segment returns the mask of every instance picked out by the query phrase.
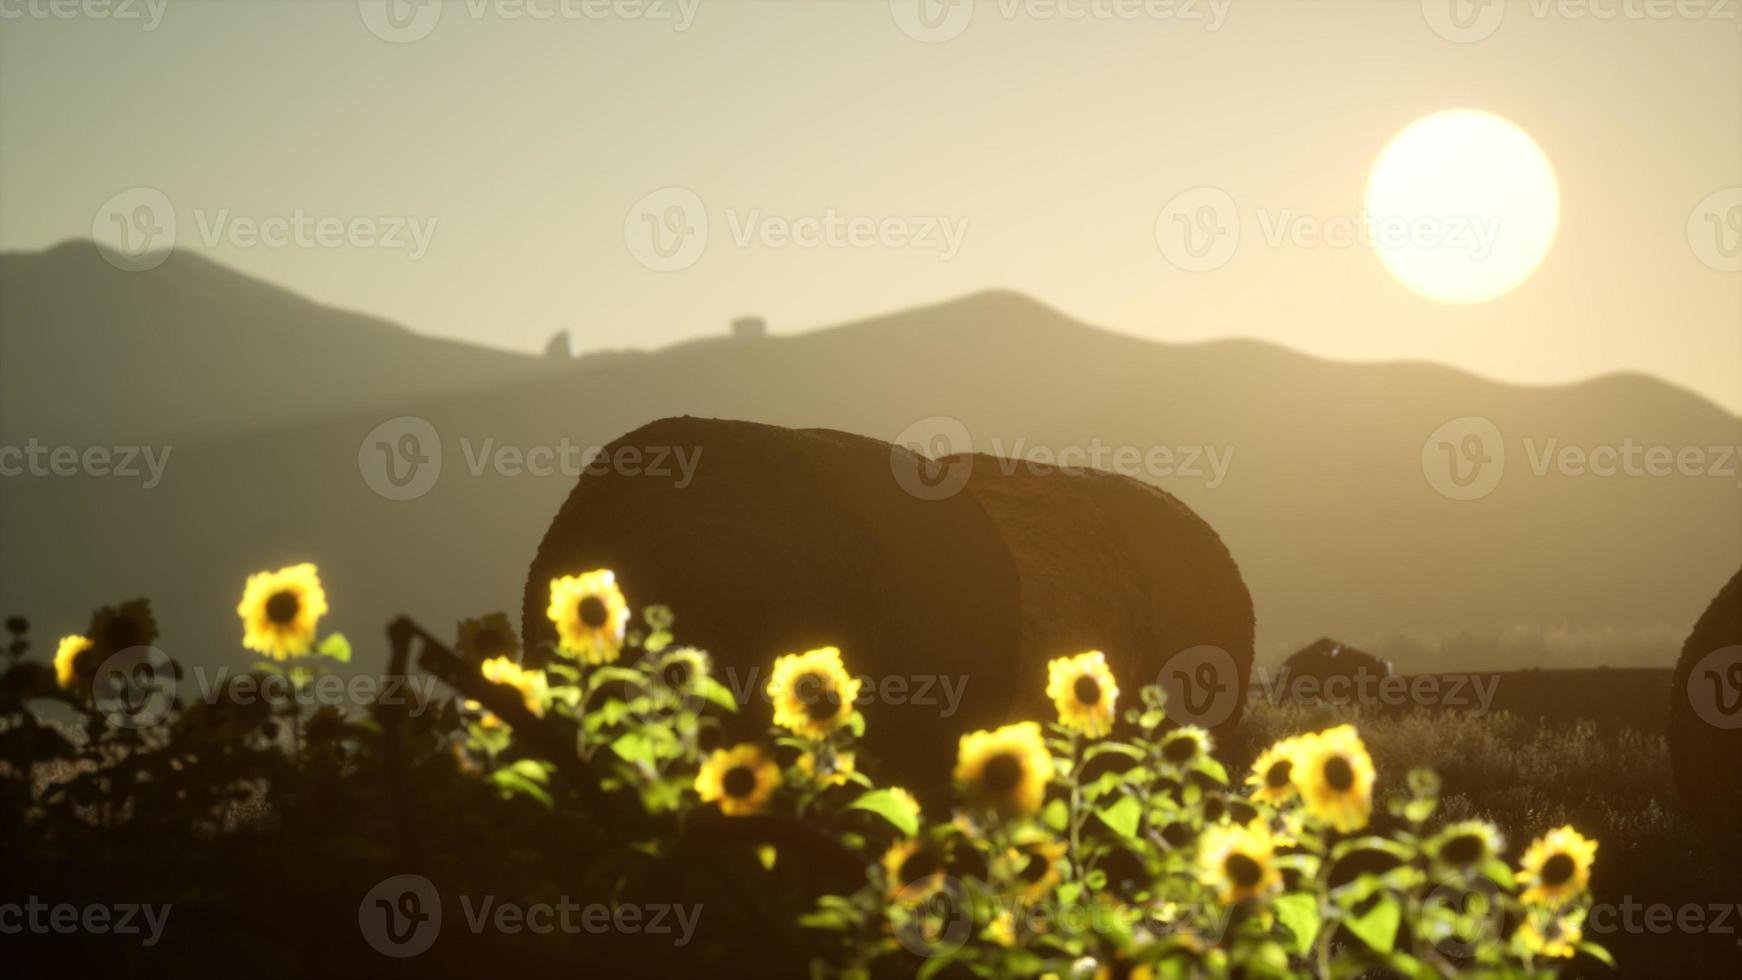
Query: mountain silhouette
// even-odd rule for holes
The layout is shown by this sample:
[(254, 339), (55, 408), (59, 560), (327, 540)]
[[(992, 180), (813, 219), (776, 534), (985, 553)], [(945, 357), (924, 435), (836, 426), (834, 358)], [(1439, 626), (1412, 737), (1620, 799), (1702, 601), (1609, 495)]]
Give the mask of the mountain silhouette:
[[(1428, 363), (1348, 364), (1318, 359), (1257, 341), (1163, 344), (1085, 325), (1017, 293), (997, 291), (790, 336), (704, 338), (664, 348), (563, 359), (516, 355), (421, 337), (393, 325), (321, 307), (207, 261), (179, 255), (147, 274), (113, 271), (85, 245), (0, 257), (6, 445), (32, 437), (83, 446), (143, 441), (173, 449), (158, 487), (118, 478), (19, 476), (0, 479), (0, 612), (29, 614), (45, 633), (80, 630), (92, 605), (147, 594), (155, 600), (171, 652), (189, 664), (244, 664), (232, 611), (247, 573), (306, 559), (320, 563), (332, 597), (332, 624), (369, 646), (393, 613), (410, 613), (440, 636), (461, 616), (519, 608), (524, 571), (575, 476), (523, 473), (530, 450), (600, 446), (657, 418), (685, 415), (837, 429), (897, 442), (959, 424), (981, 454), (1126, 450), (1103, 464), (1162, 486), (1212, 524), (1239, 563), (1255, 601), (1260, 659), (1276, 660), (1319, 636), (1336, 635), (1395, 662), (1399, 671), (1672, 663), (1682, 634), (1742, 555), (1741, 462), (1729, 459), (1730, 476), (1573, 476), (1542, 458), (1566, 447), (1717, 447), (1742, 445), (1742, 419), (1672, 384), (1630, 373), (1558, 387), (1507, 385)], [(1490, 493), (1462, 501), (1429, 476), (1438, 430), (1467, 416), (1490, 422), (1507, 454)], [(371, 487), (366, 471), (410, 463), (391, 420), (405, 415), (429, 423), (441, 448), (440, 477), (412, 499), (393, 500)], [(1173, 451), (1173, 473), (1144, 463), (1160, 448)], [(633, 603), (661, 601), (625, 583)]]

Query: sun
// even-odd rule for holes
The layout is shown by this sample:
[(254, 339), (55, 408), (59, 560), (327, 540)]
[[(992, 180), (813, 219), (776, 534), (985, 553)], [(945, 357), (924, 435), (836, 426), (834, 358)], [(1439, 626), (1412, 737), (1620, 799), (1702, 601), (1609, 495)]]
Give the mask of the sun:
[(1450, 110), (1422, 117), (1399, 132), (1381, 152), (1372, 169), (1366, 193), (1366, 208), (1372, 229), (1374, 247), (1387, 270), (1406, 287), (1427, 298), (1449, 303), (1479, 303), (1504, 295), (1531, 277), (1551, 249), (1559, 223), (1559, 190), (1552, 166), (1538, 144), (1518, 126), (1494, 114), (1472, 110)]

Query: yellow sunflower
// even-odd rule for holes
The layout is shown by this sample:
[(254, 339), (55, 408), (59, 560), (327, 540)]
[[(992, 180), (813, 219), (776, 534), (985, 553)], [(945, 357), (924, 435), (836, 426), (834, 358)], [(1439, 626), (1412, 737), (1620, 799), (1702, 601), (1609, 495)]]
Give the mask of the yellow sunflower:
[(539, 717), (543, 716), (548, 695), (548, 681), (543, 671), (525, 669), (506, 656), (498, 656), (482, 663), (479, 668), (484, 679), (492, 683), (512, 687), (520, 693), (528, 711)]
[(1547, 905), (1565, 901), (1578, 895), (1588, 887), (1590, 874), (1598, 844), (1567, 825), (1550, 831), (1532, 843), (1521, 859), (1521, 867), (1516, 876), (1517, 883), (1528, 886), (1521, 899), (1529, 904)]
[(1053, 761), (1044, 743), (1039, 725), (1033, 722), (1021, 722), (989, 731), (978, 731), (960, 738), (954, 779), (966, 798), (980, 805), (993, 808), (1007, 815), (1026, 815), (1039, 811), (1044, 801), (1045, 790), (1053, 775)]
[(1298, 756), (1291, 768), (1291, 776), (1310, 816), (1345, 833), (1351, 832), (1365, 825), (1370, 815), (1375, 771), (1370, 757), (1355, 728), (1346, 724), (1303, 737)]
[(1055, 703), (1061, 725), (1092, 738), (1101, 737), (1110, 733), (1115, 716), (1115, 705), (1119, 692), (1117, 684), (1106, 664), (1104, 654), (1098, 650), (1049, 661), (1046, 695)]
[(917, 819), (922, 815), (921, 805), (909, 791), (901, 787), (889, 787), (888, 792), (902, 808), (908, 811)]
[(1213, 748), (1213, 742), (1209, 733), (1200, 727), (1192, 725), (1185, 725), (1170, 732), (1164, 737), (1160, 747), (1162, 758), (1173, 765), (1184, 767), (1200, 757), (1209, 755)]
[(1200, 878), (1207, 884), (1218, 888), (1222, 901), (1228, 904), (1265, 896), (1281, 888), (1281, 873), (1274, 863), (1274, 844), (1267, 830), (1258, 824), (1247, 826), (1229, 824), (1207, 827), (1198, 839), (1198, 862)]
[(804, 773), (826, 786), (839, 786), (847, 783), (855, 771), (855, 753), (824, 751), (825, 758), (820, 773), (815, 752), (805, 752), (798, 758), (797, 765)]
[(1010, 857), (1019, 881), (1023, 900), (1032, 903), (1046, 895), (1062, 879), (1058, 864), (1067, 851), (1067, 843), (1043, 838), (1019, 845), (1011, 849)]
[(506, 615), (499, 612), (480, 618), (471, 618), (459, 622), (456, 649), (467, 660), (479, 663), (502, 656), (517, 661), (520, 650), (516, 634)]
[(1479, 820), (1467, 820), (1448, 825), (1427, 841), (1424, 848), (1429, 857), (1442, 866), (1458, 869), (1478, 869), (1489, 860), (1500, 855), (1504, 847), (1504, 841), (1499, 832), (1491, 823)]
[(744, 742), (729, 749), (716, 750), (701, 767), (695, 779), (694, 787), (703, 802), (717, 802), (722, 812), (730, 816), (756, 815), (765, 811), (780, 780), (780, 768), (758, 746)]
[[(1534, 957), (1571, 958), (1577, 953), (1577, 945), (1582, 939), (1582, 922), (1584, 914), (1583, 909), (1572, 909), (1565, 914), (1542, 917), (1540, 912), (1527, 916), (1514, 933), (1513, 940), (1523, 951)], [(1539, 923), (1539, 917), (1545, 920)]]
[(803, 653), (781, 656), (775, 662), (766, 690), (773, 704), (775, 723), (799, 735), (814, 738), (823, 738), (851, 719), (862, 682), (847, 675), (838, 648), (825, 647)]
[(81, 658), (81, 654), (92, 649), (93, 645), (89, 639), (82, 635), (69, 635), (59, 640), (53, 662), (57, 683), (62, 689), (73, 690), (80, 686), (82, 678), (86, 678), (94, 667), (88, 662), (90, 658)]
[(705, 679), (711, 676), (711, 658), (706, 652), (693, 647), (685, 646), (675, 648), (663, 654), (656, 663), (660, 682), (670, 691), (681, 692), (694, 690)]
[(1291, 775), (1301, 744), (1298, 738), (1285, 738), (1276, 742), (1263, 752), (1254, 763), (1247, 782), (1251, 789), (1250, 796), (1252, 800), (1279, 806), (1296, 794)]
[(306, 655), (314, 641), (319, 620), (328, 610), (327, 600), (314, 563), (302, 563), (270, 572), (262, 572), (249, 576), (237, 611), (244, 624), (243, 646), (278, 660)]
[(550, 582), (550, 599), (547, 616), (557, 629), (559, 652), (591, 664), (611, 663), (619, 659), (631, 612), (611, 570), (600, 569), (576, 576), (566, 576), (554, 579)]
[(948, 856), (940, 844), (921, 838), (907, 838), (896, 842), (884, 854), (881, 861), (884, 877), (885, 896), (891, 901), (899, 899), (905, 903), (922, 902), (944, 886)]

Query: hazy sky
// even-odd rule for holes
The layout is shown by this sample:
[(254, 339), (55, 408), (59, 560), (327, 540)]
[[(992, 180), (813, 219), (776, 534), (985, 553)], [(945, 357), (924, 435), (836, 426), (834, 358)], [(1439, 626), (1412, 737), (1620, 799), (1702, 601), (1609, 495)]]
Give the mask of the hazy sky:
[[(113, 216), (174, 216), (176, 243), (328, 303), (383, 315), (418, 330), (530, 351), (566, 327), (582, 348), (653, 346), (720, 330), (734, 314), (763, 313), (776, 331), (808, 328), (993, 287), (1020, 289), (1087, 321), (1167, 341), (1247, 335), (1339, 359), (1435, 359), (1513, 381), (1563, 381), (1625, 369), (1653, 372), (1742, 410), (1742, 189), (1742, 156), (1742, 15), (1733, 3), (1552, 0), (1462, 7), (1474, 19), (1452, 20), (1435, 1), (985, 0), (969, 9), (931, 0), (449, 2), (200, 2), (129, 0), (115, 19), (95, 0), (0, 0), (0, 247), (34, 248), (112, 228)], [(1559, 234), (1536, 276), (1492, 302), (1448, 306), (1404, 289), (1366, 245), (1316, 243), (1304, 236), (1360, 218), (1370, 167), (1391, 138), (1417, 117), (1460, 106), (1495, 113), (1520, 126), (1545, 152), (1560, 186)], [(1217, 268), (1192, 272), (1158, 243), (1158, 219), (1182, 191), (1209, 187), (1225, 194), (1239, 220), (1238, 245)], [(342, 221), (323, 243), (313, 224), (280, 247), (253, 240), (299, 218)]]

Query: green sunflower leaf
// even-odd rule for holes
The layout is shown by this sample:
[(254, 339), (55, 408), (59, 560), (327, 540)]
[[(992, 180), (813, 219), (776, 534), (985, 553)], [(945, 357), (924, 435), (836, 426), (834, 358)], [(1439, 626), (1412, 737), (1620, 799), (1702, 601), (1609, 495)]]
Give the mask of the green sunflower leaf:
[(1575, 945), (1577, 949), (1599, 960), (1613, 969), (1616, 964), (1612, 956), (1603, 946), (1590, 942), (1581, 942)]
[(739, 709), (737, 701), (730, 689), (711, 677), (702, 677), (697, 680), (694, 686), (696, 691), (709, 702), (728, 712), (736, 713)]
[(1401, 909), (1394, 899), (1388, 896), (1378, 901), (1368, 912), (1359, 916), (1350, 916), (1344, 920), (1344, 926), (1375, 951), (1386, 955), (1393, 951), (1397, 934), (1401, 921)]
[(1130, 839), (1136, 836), (1142, 813), (1142, 804), (1133, 796), (1125, 795), (1108, 807), (1096, 808), (1096, 813), (1104, 823), (1122, 837)]
[(914, 836), (918, 830), (918, 817), (909, 806), (899, 799), (888, 789), (870, 791), (862, 795), (851, 804), (849, 808), (866, 810), (882, 816), (906, 836)]
[(1063, 800), (1055, 799), (1048, 802), (1042, 812), (1041, 819), (1046, 826), (1056, 833), (1063, 833), (1069, 825), (1069, 808)]
[(1293, 936), (1294, 942), (1292, 949), (1296, 955), (1305, 956), (1311, 948), (1321, 927), (1316, 897), (1306, 893), (1290, 893), (1277, 898), (1273, 903), (1278, 918)]
[(349, 662), (351, 658), (352, 648), (347, 638), (342, 633), (333, 633), (322, 639), (316, 651), (321, 655), (340, 662)]

